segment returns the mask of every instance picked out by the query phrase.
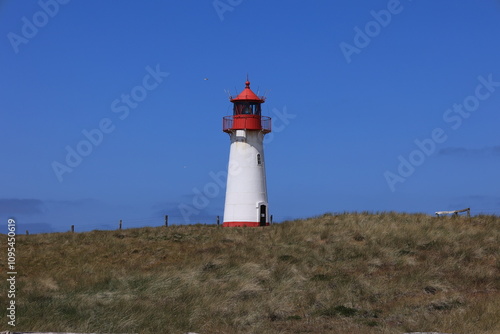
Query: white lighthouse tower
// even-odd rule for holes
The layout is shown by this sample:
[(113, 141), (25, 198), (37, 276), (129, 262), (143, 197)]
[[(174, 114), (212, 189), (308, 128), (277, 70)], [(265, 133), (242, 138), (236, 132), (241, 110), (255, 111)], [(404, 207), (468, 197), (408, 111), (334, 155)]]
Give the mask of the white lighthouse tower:
[(223, 131), (230, 135), (230, 151), (223, 226), (269, 226), (268, 207), (263, 140), (265, 134), (271, 132), (271, 117), (261, 116), (261, 104), (265, 102), (265, 98), (257, 96), (250, 88), (250, 83), (247, 79), (245, 88), (237, 97), (229, 97), (233, 105), (233, 115), (223, 117)]

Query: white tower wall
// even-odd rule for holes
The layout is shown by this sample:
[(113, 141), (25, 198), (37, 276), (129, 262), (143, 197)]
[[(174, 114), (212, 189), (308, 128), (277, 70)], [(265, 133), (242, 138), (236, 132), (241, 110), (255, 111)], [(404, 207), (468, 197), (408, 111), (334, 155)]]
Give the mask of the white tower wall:
[(231, 142), (230, 149), (228, 173), (224, 214), (224, 223), (248, 222), (256, 224), (261, 223), (261, 218), (266, 224), (269, 222), (268, 213), (268, 206), (264, 155), (263, 144), (264, 132), (256, 130), (233, 130), (230, 134), (230, 138)]

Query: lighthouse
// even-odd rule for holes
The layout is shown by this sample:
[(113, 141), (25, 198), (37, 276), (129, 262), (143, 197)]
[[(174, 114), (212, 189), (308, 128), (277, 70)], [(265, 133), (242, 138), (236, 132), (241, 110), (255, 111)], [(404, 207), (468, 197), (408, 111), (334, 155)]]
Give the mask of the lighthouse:
[(229, 227), (256, 226), (269, 226), (269, 216), (263, 143), (264, 136), (271, 131), (271, 117), (261, 116), (261, 104), (265, 102), (265, 98), (257, 96), (250, 88), (250, 83), (247, 78), (244, 89), (237, 97), (229, 97), (233, 105), (233, 115), (223, 117), (223, 131), (229, 134), (230, 140), (230, 149), (224, 215), (223, 226)]

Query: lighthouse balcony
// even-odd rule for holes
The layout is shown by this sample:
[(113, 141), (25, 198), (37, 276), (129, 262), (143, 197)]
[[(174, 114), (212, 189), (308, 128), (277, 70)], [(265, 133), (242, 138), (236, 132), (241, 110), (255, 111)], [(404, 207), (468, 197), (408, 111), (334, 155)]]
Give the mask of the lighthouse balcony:
[(235, 115), (231, 116), (227, 116), (223, 117), (223, 131), (228, 133), (237, 130), (259, 130), (265, 133), (271, 132), (271, 118), (267, 116), (253, 115)]

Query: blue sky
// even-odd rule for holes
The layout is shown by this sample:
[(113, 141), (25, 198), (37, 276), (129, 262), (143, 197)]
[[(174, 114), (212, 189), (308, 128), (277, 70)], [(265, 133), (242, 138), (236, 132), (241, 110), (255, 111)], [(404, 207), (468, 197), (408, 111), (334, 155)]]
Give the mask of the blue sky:
[(40, 1), (0, 1), (0, 112), (1, 165), (0, 220), (15, 218), (21, 232), (67, 231), (74, 224), (77, 231), (116, 228), (121, 218), (125, 227), (160, 226), (166, 213), (171, 224), (214, 223), (217, 215), (223, 216), (224, 178), (229, 152), (229, 138), (222, 130), (222, 116), (232, 114), (226, 91), (240, 93), (248, 73), (254, 91), (267, 96), (263, 114), (273, 117), (274, 132), (267, 137), (265, 147), (270, 212), (276, 221), (318, 215), (328, 212), (363, 211), (433, 212), (471, 207), (472, 213), (500, 214), (500, 67), (500, 1), (433, 1), (417, 0), (280, 2), (237, 0), (119, 2), (44, 0)]

